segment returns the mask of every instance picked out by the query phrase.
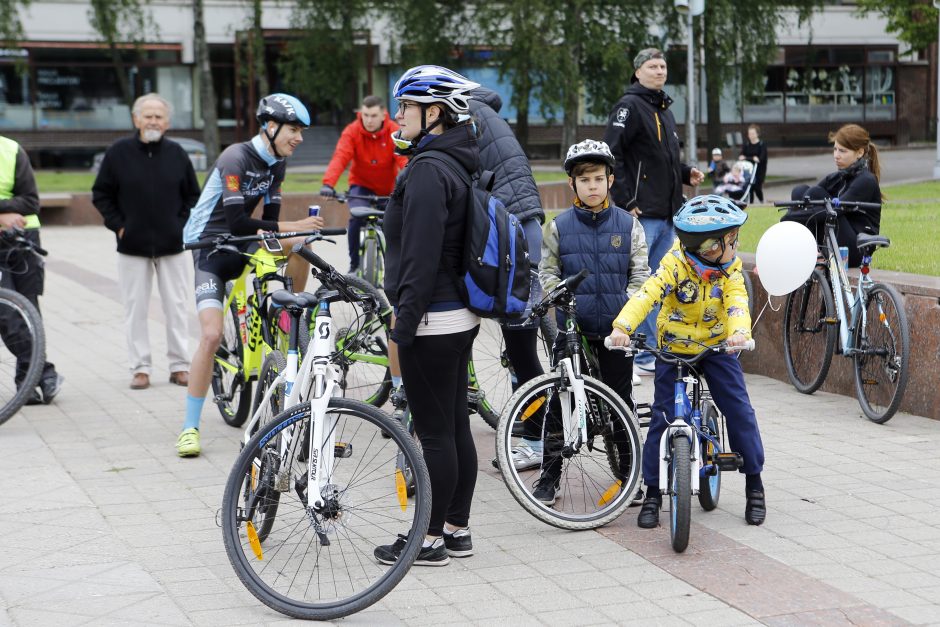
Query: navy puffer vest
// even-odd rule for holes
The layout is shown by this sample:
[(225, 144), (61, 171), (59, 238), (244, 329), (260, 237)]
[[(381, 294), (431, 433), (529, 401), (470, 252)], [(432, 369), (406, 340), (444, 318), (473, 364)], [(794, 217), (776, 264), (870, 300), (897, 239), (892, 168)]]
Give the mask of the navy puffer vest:
[(592, 339), (602, 338), (610, 334), (613, 321), (627, 301), (626, 289), (629, 279), (632, 240), (631, 236), (634, 218), (627, 212), (613, 205), (597, 213), (574, 206), (558, 216), (555, 220), (559, 237), (559, 258), (561, 263), (563, 279), (575, 275), (582, 269), (587, 268), (591, 274), (581, 283), (576, 292), (578, 324), (582, 333)]

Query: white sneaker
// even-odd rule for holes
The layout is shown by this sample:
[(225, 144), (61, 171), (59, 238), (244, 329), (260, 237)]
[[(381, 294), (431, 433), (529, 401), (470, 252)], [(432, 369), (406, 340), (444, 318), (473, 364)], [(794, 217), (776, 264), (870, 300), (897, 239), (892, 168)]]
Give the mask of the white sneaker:
[(642, 380), (640, 376), (638, 375), (636, 371), (634, 371), (632, 375), (632, 385), (634, 386), (638, 386), (642, 384)]
[(517, 470), (524, 470), (539, 467), (542, 461), (542, 451), (536, 452), (527, 444), (524, 442), (511, 450), (513, 466)]

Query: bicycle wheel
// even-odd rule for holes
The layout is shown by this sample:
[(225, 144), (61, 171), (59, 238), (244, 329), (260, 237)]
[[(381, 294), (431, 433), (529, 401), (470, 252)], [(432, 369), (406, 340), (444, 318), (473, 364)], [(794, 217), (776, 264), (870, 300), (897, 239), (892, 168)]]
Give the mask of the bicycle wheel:
[[(416, 488), (415, 475), (413, 470), (409, 464), (406, 455), (401, 450), (396, 457), (396, 470), (401, 471), (406, 487), (406, 493), (409, 498), (414, 496)], [(411, 418), (410, 407), (406, 407), (401, 417), (401, 423), (405, 429), (414, 440), (419, 452), (421, 449), (420, 441), (414, 436), (413, 429), (413, 423)]]
[[(409, 434), (376, 408), (357, 401), (333, 397), (325, 414), (324, 435), (333, 441), (332, 459), (326, 460), (323, 453), (308, 457), (329, 472), (321, 493), (326, 502), (321, 506), (309, 505), (307, 483), (309, 467), (297, 437), (307, 440), (312, 419), (309, 403), (295, 406), (280, 414), (250, 440), (237, 459), (226, 484), (222, 508), (223, 537), (227, 555), (240, 580), (252, 594), (268, 606), (290, 617), (327, 621), (355, 613), (375, 603), (395, 587), (414, 562), (428, 526), (430, 514), (430, 482), (425, 464)], [(245, 484), (253, 481), (255, 467), (265, 459), (271, 460), (270, 489), (280, 492), (280, 505), (269, 532), (263, 542), (251, 521), (259, 499), (245, 502)], [(374, 547), (392, 542), (397, 532), (407, 538), (404, 551), (393, 566), (380, 565), (373, 557)], [(399, 451), (404, 454), (416, 477), (416, 494), (411, 502), (404, 494), (404, 480), (394, 467)], [(388, 440), (380, 435), (382, 429), (391, 434)]]
[[(598, 380), (588, 377), (583, 378), (587, 401), (588, 440), (574, 450), (566, 449), (561, 417), (562, 402), (570, 404), (572, 411), (577, 412), (569, 382), (555, 372), (534, 378), (520, 387), (508, 402), (497, 429), (496, 448), (499, 469), (513, 497), (532, 515), (546, 523), (563, 529), (578, 530), (598, 528), (614, 520), (629, 506), (639, 481), (641, 440), (636, 419), (624, 401), (610, 388)], [(520, 444), (518, 424), (530, 419), (541, 411), (545, 415), (542, 429), (544, 449), (541, 468), (516, 469), (512, 462), (512, 450)], [(546, 500), (543, 488), (554, 485), (553, 497)], [(611, 459), (616, 459), (617, 468), (611, 468)]]
[(838, 320), (830, 284), (824, 272), (817, 268), (803, 286), (788, 296), (784, 313), (783, 328), (785, 360), (790, 381), (798, 391), (807, 394), (815, 392), (824, 382), (829, 370), (838, 337)]
[(752, 326), (753, 324), (753, 317), (755, 316), (754, 305), (755, 292), (752, 279), (750, 275), (750, 272), (742, 268), (742, 274), (747, 295), (748, 303), (748, 310), (752, 320)]
[(859, 322), (855, 330), (855, 345), (858, 350), (854, 355), (854, 366), (857, 395), (863, 411), (870, 420), (880, 424), (888, 421), (896, 412), (903, 398), (909, 375), (910, 342), (909, 327), (902, 297), (893, 286), (878, 283), (872, 287), (865, 298), (866, 321), (864, 326)]
[[(264, 359), (256, 387), (250, 415), (254, 416), (258, 410), (268, 389), (273, 385), (277, 378), (286, 368), (287, 363), (286, 358), (280, 350), (273, 350)], [(251, 435), (257, 434), (258, 429), (269, 422), (284, 410), (284, 403), (286, 395), (285, 384), (281, 382), (266, 401), (259, 420), (252, 430)]]
[(0, 336), (4, 342), (0, 350), (0, 396), (0, 425), (12, 417), (28, 400), (39, 383), (45, 364), (45, 336), (43, 323), (39, 312), (25, 296), (12, 290), (0, 288)]
[[(484, 319), (481, 324), (480, 331), (474, 345), (471, 366), (471, 387), (469, 398), (471, 406), (489, 426), (496, 429), (506, 403), (519, 386), (505, 350), (505, 343), (499, 322), (493, 319)], [(552, 346), (558, 329), (553, 316), (545, 316), (539, 319), (537, 348), (538, 356), (544, 371), (548, 372), (551, 368)]]
[[(391, 391), (391, 377), (388, 365), (388, 330), (390, 308), (383, 292), (356, 275), (345, 275), (345, 279), (356, 292), (371, 295), (379, 305), (380, 312), (365, 313), (358, 303), (336, 302), (330, 303), (330, 311), (336, 333), (336, 350), (340, 354), (336, 361), (342, 372), (340, 384), (344, 396), (379, 407), (385, 404)], [(304, 316), (299, 335), (300, 354), (306, 354), (312, 326), (316, 315), (316, 310), (308, 310)]]
[(223, 336), (219, 347), (216, 352), (212, 378), (212, 388), (215, 401), (224, 421), (231, 426), (236, 427), (243, 425), (249, 414), (252, 398), (252, 382), (245, 378), (242, 359), (243, 345), (236, 306), (232, 304), (223, 320)]
[(669, 476), (670, 518), (670, 533), (672, 548), (677, 552), (682, 552), (687, 548), (689, 540), (691, 516), (691, 487), (690, 466), (691, 462), (690, 443), (687, 437), (681, 435), (672, 438), (670, 447)]
[(367, 237), (364, 241), (361, 248), (361, 275), (364, 280), (370, 284), (378, 288), (382, 287), (380, 283), (381, 279), (380, 254), (378, 244), (378, 240), (374, 237)]
[[(717, 454), (720, 448), (707, 439), (701, 439), (703, 459), (706, 467), (701, 470), (699, 477), (699, 490), (698, 499), (701, 506), (705, 511), (712, 511), (717, 507), (720, 496), (721, 482), (721, 472), (718, 466)], [(720, 442), (721, 434), (719, 426), (722, 417), (713, 402), (709, 401), (705, 405), (702, 420), (703, 428), (713, 437)]]

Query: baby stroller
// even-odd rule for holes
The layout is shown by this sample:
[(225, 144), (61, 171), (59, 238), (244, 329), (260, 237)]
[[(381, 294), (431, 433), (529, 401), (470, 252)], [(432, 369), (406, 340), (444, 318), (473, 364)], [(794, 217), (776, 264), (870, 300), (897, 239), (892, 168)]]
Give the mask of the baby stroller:
[(730, 172), (726, 175), (722, 184), (716, 186), (715, 193), (726, 197), (737, 202), (743, 209), (747, 205), (756, 171), (755, 163), (740, 158), (732, 167)]

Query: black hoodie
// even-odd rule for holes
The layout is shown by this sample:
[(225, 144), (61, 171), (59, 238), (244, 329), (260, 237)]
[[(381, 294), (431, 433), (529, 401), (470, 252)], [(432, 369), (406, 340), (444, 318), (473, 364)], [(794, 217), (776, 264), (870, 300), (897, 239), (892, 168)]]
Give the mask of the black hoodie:
[(670, 219), (682, 204), (682, 183), (690, 184), (691, 167), (680, 162), (680, 148), (675, 119), (669, 109), (673, 101), (665, 92), (651, 90), (635, 82), (615, 105), (609, 118), (604, 137), (616, 160), (614, 171), (615, 180), (610, 193), (615, 204), (628, 210), (639, 208), (643, 217)]
[[(399, 176), (385, 212), (384, 227), (387, 242), (385, 282), (384, 287), (389, 300), (396, 308), (396, 323), (392, 337), (398, 344), (407, 346), (412, 343), (420, 320), (435, 302), (441, 309), (458, 309), (464, 306), (453, 277), (461, 272), (462, 265), (469, 187), (445, 165), (434, 159), (423, 159), (407, 166)], [(428, 150), (446, 152), (473, 174), (479, 169), (479, 149), (471, 125), (463, 124), (436, 136), (428, 135), (415, 151), (415, 157)]]

